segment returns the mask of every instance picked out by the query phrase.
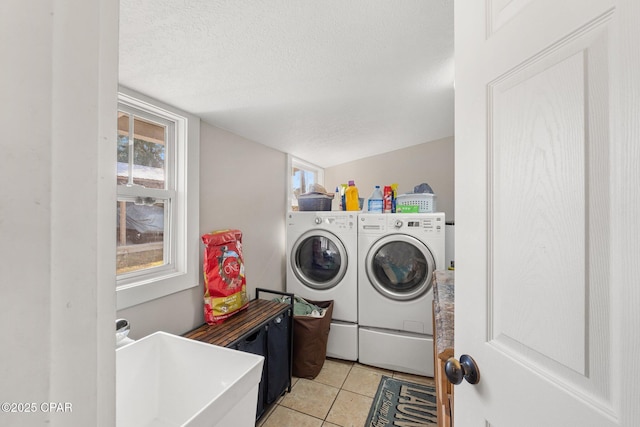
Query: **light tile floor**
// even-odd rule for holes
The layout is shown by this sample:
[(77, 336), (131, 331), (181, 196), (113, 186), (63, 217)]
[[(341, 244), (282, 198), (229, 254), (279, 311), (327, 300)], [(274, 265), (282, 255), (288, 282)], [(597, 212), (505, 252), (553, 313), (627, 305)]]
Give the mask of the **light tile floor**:
[(314, 380), (293, 377), (292, 382), (292, 391), (283, 395), (276, 404), (272, 405), (256, 424), (257, 427), (363, 427), (382, 375), (434, 386), (433, 378), (418, 376), (381, 369), (353, 362), (334, 359), (326, 359), (323, 368)]

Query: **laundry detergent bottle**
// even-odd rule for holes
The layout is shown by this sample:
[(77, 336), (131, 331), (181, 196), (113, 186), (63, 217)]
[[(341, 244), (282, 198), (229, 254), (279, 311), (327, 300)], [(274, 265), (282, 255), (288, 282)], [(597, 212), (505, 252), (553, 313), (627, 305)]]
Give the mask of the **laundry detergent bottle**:
[(346, 206), (346, 211), (356, 211), (360, 210), (359, 203), (359, 197), (358, 190), (353, 180), (350, 180), (347, 188), (345, 192)]
[(373, 192), (368, 201), (368, 205), (367, 210), (372, 213), (383, 213), (383, 194), (381, 190), (379, 185), (376, 185)]

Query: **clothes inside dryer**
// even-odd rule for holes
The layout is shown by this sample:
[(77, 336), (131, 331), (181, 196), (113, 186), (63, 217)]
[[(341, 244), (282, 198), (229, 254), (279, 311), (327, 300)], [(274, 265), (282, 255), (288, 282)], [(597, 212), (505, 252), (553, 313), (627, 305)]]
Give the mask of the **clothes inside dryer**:
[(373, 244), (364, 259), (366, 272), (369, 283), (384, 297), (397, 301), (410, 300), (419, 298), (431, 289), (431, 281), (432, 273), (435, 268), (435, 262), (432, 254), (425, 244), (414, 237), (404, 234), (386, 235)]
[(373, 271), (376, 279), (394, 291), (403, 292), (414, 289), (418, 285), (423, 282), (427, 273), (427, 261), (420, 251), (415, 247), (402, 242), (389, 242), (379, 249), (373, 258)]

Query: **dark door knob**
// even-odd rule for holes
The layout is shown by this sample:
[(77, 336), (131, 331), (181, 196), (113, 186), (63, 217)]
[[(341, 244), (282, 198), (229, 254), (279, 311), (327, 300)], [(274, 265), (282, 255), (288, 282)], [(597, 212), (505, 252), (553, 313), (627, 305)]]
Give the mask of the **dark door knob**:
[(452, 384), (457, 385), (461, 383), (463, 379), (464, 379), (471, 384), (477, 384), (480, 380), (480, 373), (477, 364), (471, 356), (466, 355), (462, 355), (459, 361), (453, 357), (449, 358), (445, 364), (445, 373), (447, 378)]

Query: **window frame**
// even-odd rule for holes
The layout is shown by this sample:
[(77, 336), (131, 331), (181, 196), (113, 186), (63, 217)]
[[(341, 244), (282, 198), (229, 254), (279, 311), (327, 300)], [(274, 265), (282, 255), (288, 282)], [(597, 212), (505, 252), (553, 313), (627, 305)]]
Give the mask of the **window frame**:
[[(121, 286), (147, 279), (156, 275), (161, 276), (167, 272), (176, 271), (175, 262), (177, 258), (177, 250), (176, 245), (172, 243), (172, 235), (178, 231), (174, 219), (175, 204), (177, 195), (176, 186), (176, 166), (175, 162), (177, 151), (178, 138), (177, 133), (177, 119), (159, 115), (153, 112), (133, 106), (126, 102), (118, 102), (118, 112), (122, 111), (128, 114), (130, 123), (129, 132), (132, 132), (131, 124), (137, 119), (141, 119), (165, 127), (164, 188), (149, 188), (139, 185), (118, 185), (117, 192), (117, 201), (135, 202), (139, 198), (143, 199), (150, 197), (164, 202), (163, 261), (163, 265), (121, 274), (116, 273), (117, 285)], [(129, 183), (133, 182), (133, 169), (129, 165)], [(132, 145), (129, 154), (131, 163), (133, 152)]]
[(290, 154), (287, 154), (287, 202), (288, 204), (286, 208), (287, 212), (295, 209), (293, 208), (298, 206), (298, 202), (296, 197), (293, 192), (293, 182), (292, 178), (294, 169), (303, 169), (315, 173), (317, 177), (317, 184), (324, 186), (324, 169), (316, 165), (296, 157)]
[(116, 276), (116, 298), (118, 310), (133, 306), (199, 285), (198, 273), (199, 251), (199, 149), (200, 118), (174, 108), (121, 86), (118, 95), (118, 111), (135, 110), (142, 113), (140, 117), (153, 121), (154, 116), (159, 118), (158, 122), (168, 121), (174, 123), (175, 128), (171, 132), (175, 137), (171, 155), (167, 155), (167, 160), (165, 180), (173, 185), (165, 185), (165, 189), (142, 188), (119, 185), (116, 191), (117, 200), (133, 199), (143, 194), (162, 199), (170, 198), (171, 208), (165, 216), (165, 235), (168, 228), (170, 235), (164, 237), (164, 257), (170, 261), (165, 265), (123, 274)]

